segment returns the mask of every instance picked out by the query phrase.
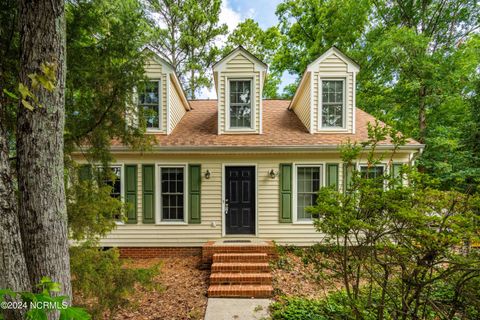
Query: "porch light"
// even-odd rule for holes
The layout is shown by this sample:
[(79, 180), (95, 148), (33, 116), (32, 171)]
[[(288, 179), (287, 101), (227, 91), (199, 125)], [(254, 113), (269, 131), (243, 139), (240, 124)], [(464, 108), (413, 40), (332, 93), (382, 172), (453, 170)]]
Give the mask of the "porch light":
[(278, 174), (278, 172), (275, 172), (274, 169), (272, 169), (269, 171), (269, 175), (271, 179), (275, 179), (275, 178)]
[(205, 179), (210, 179), (211, 175), (211, 172), (207, 169), (204, 176), (205, 176)]

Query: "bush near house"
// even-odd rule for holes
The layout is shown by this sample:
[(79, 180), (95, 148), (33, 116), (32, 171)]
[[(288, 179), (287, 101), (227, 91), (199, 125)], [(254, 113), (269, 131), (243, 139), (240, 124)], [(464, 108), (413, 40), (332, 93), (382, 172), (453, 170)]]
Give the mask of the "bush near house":
[(131, 295), (134, 294), (136, 284), (143, 286), (150, 290), (162, 290), (162, 288), (154, 285), (152, 280), (160, 271), (160, 265), (156, 264), (147, 268), (127, 268), (125, 261), (120, 260), (119, 252), (117, 249), (103, 250), (97, 247), (79, 246), (81, 247), (72, 247), (70, 251), (71, 259), (72, 285), (74, 292), (74, 296), (77, 300), (75, 304), (86, 308), (92, 315), (94, 319), (106, 318), (111, 319), (120, 308), (131, 305)]
[[(480, 234), (480, 195), (467, 188), (464, 192), (439, 190), (437, 182), (411, 168), (404, 167), (397, 171), (378, 175), (375, 169), (382, 159), (377, 156), (376, 149), (379, 141), (389, 138), (395, 141), (397, 135), (389, 129), (377, 126), (369, 128), (369, 142), (361, 146), (346, 144), (342, 149), (342, 158), (348, 168), (362, 156), (367, 158), (368, 165), (365, 171), (352, 170), (345, 191), (341, 193), (330, 188), (323, 188), (319, 192), (315, 206), (308, 209), (315, 218), (314, 224), (317, 231), (322, 234), (329, 250), (317, 254), (310, 252), (301, 258), (314, 264), (319, 273), (331, 275), (341, 280), (343, 289), (337, 291), (320, 300), (308, 300), (289, 297), (280, 300), (272, 306), (273, 319), (478, 319), (480, 314), (479, 284), (480, 280), (480, 252), (470, 249), (469, 244), (478, 242)], [(402, 141), (396, 140), (399, 147)], [(327, 251), (328, 259), (323, 258)]]

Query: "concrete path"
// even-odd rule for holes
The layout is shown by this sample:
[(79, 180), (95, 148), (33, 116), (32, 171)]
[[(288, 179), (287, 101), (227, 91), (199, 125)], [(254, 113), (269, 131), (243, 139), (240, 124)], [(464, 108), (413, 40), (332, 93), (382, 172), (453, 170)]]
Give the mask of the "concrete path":
[(207, 304), (205, 320), (256, 320), (267, 319), (269, 315), (268, 308), (271, 302), (269, 299), (246, 299), (224, 298), (209, 298)]

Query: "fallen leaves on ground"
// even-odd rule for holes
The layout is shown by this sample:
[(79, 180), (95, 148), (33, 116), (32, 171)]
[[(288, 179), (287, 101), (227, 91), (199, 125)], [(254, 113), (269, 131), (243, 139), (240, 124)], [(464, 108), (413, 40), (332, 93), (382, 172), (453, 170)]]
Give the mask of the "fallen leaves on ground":
[(173, 320), (196, 319), (203, 319), (207, 302), (207, 295), (209, 270), (200, 270), (196, 267), (200, 264), (200, 257), (179, 257), (181, 258), (149, 259), (141, 259), (135, 260), (130, 263), (129, 267), (148, 267), (160, 262), (162, 263), (160, 274), (153, 280), (161, 286), (162, 290), (148, 290), (139, 286), (135, 288), (135, 292), (130, 299), (132, 303), (129, 307), (118, 311), (114, 318), (116, 320), (132, 319), (137, 320), (157, 320), (164, 319)]
[(331, 275), (321, 274), (314, 268), (312, 264), (305, 264), (301, 257), (291, 252), (288, 252), (279, 256), (279, 260), (274, 263), (272, 269), (274, 293), (276, 301), (283, 295), (293, 296), (311, 299), (317, 299), (324, 298), (329, 292), (337, 290), (342, 287), (341, 281), (335, 278)]

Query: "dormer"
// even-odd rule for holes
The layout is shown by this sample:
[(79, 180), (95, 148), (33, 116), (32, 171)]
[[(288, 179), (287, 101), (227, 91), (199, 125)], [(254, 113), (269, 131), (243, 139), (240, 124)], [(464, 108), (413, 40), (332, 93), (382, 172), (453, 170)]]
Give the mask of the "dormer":
[(175, 72), (173, 67), (151, 49), (147, 48), (147, 61), (145, 67), (145, 73), (148, 81), (141, 91), (139, 89), (138, 98), (139, 114), (146, 117), (147, 127), (146, 129), (147, 133), (164, 134), (170, 134), (183, 117), (187, 111), (191, 110), (190, 106)]
[(236, 48), (213, 66), (213, 73), (217, 95), (218, 121), (218, 134), (262, 134), (262, 104), (263, 86), (265, 79), (268, 66), (241, 46)]
[(356, 76), (359, 71), (359, 65), (343, 53), (337, 47), (332, 47), (314, 61), (308, 65), (289, 107), (289, 109), (293, 110), (311, 134), (312, 133), (355, 133), (355, 100)]

